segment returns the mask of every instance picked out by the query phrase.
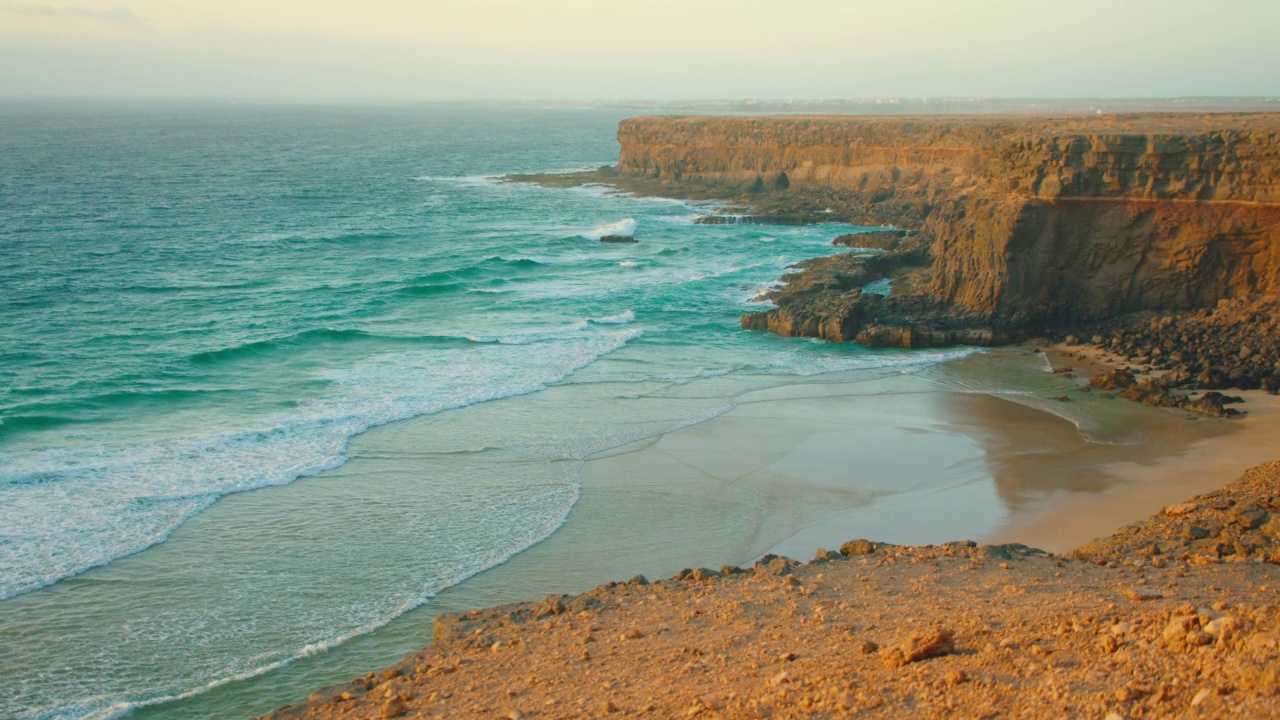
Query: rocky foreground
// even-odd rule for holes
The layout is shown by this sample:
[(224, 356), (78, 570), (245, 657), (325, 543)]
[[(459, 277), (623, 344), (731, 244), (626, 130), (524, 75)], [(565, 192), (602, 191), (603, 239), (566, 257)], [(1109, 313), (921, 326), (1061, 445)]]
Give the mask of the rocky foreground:
[(807, 563), (766, 556), (749, 569), (689, 570), (668, 581), (610, 583), (586, 593), (437, 618), (435, 643), (393, 667), (316, 693), (304, 704), (274, 711), (268, 718), (569, 718), (592, 717), (814, 718), (837, 717), (1036, 718), (1280, 717), (1280, 478), (1280, 463), (1271, 463), (1222, 490), (1166, 509), (1162, 514), (1060, 558), (1020, 546), (976, 546), (972, 543), (907, 548), (854, 540)]

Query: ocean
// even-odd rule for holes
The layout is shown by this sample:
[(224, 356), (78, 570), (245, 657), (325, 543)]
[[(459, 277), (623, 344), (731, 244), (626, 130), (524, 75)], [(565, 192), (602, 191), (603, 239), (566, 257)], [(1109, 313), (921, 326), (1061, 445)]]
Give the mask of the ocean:
[[(0, 105), (0, 649), (0, 716), (13, 718), (214, 717), (245, 712), (246, 705), (183, 706), (189, 700), (341, 649), (554, 534), (576, 504), (582, 461), (595, 453), (716, 417), (732, 407), (734, 394), (826, 373), (902, 373), (969, 352), (874, 350), (741, 331), (738, 319), (792, 262), (833, 253), (830, 240), (854, 226), (694, 225), (713, 205), (636, 197), (604, 187), (560, 189), (501, 181), (507, 173), (574, 170), (613, 162), (621, 110), (464, 105), (326, 106), (231, 104), (10, 102)], [(352, 440), (376, 430), (385, 440), (360, 463), (352, 461)], [(637, 244), (603, 244), (601, 235), (634, 231)], [(338, 677), (364, 670), (353, 662), (326, 671)], [(565, 401), (539, 402), (552, 389)]]

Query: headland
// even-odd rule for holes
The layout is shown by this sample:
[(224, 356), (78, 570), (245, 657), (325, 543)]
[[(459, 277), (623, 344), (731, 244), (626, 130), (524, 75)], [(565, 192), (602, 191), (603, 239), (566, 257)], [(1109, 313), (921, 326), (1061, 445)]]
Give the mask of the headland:
[[(709, 215), (706, 222), (849, 222), (895, 229), (898, 237), (860, 245), (884, 252), (846, 253), (800, 263), (768, 297), (777, 307), (742, 317), (746, 328), (876, 346), (998, 345), (1043, 336), (1079, 335), (1141, 364), (1173, 372), (1146, 395), (1160, 395), (1188, 387), (1280, 390), (1280, 349), (1273, 331), (1280, 306), (1280, 113), (1135, 113), (1114, 115), (657, 117), (630, 118), (619, 125), (620, 156), (617, 165), (588, 173), (523, 178), (552, 184), (608, 183), (636, 193), (719, 200), (737, 206), (731, 214)], [(889, 293), (864, 291), (876, 282), (890, 284)]]

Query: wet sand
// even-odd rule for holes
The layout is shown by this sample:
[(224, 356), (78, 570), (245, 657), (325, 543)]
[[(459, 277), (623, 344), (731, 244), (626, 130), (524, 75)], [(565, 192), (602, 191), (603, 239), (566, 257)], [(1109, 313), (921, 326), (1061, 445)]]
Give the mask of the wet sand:
[[(1238, 478), (1246, 469), (1280, 458), (1280, 397), (1257, 391), (1229, 391), (1245, 400), (1244, 404), (1231, 406), (1247, 413), (1241, 417), (1224, 420), (1198, 418), (1176, 409), (1150, 409), (1150, 415), (1182, 419), (1180, 423), (1159, 428), (1150, 439), (1149, 452), (1127, 452), (1101, 447), (1089, 448), (1089, 452), (1071, 454), (1067, 462), (1088, 464), (1113, 482), (1102, 490), (1065, 482), (982, 540), (995, 543), (1018, 542), (1061, 554), (1155, 514), (1164, 507), (1222, 487)], [(1050, 363), (1060, 368), (1069, 366), (1082, 380), (1116, 366), (1116, 359), (1082, 346), (1048, 348)], [(1029, 463), (1009, 458), (1003, 464), (1006, 473), (1025, 475), (1041, 471), (1050, 464), (1045, 457)], [(1006, 434), (1019, 434), (1023, 443), (1029, 442), (1025, 425), (992, 423)], [(1108, 402), (1135, 404), (1128, 400), (1116, 399)], [(1077, 356), (1083, 352), (1089, 356), (1083, 362)]]
[[(582, 467), (582, 497), (568, 521), (552, 538), (437, 599), (435, 611), (461, 612), (436, 626), (438, 644), (406, 658), (399, 666), (321, 692), (274, 717), (328, 718), (366, 712), (388, 717), (571, 717), (609, 715), (759, 717), (919, 716), (1095, 716), (1270, 714), (1276, 707), (1275, 661), (1280, 635), (1274, 604), (1277, 567), (1260, 560), (1190, 556), (1184, 547), (1156, 558), (1119, 552), (1106, 565), (966, 543), (940, 544), (966, 538), (1047, 547), (1061, 553), (1232, 481), (1260, 458), (1273, 459), (1280, 405), (1276, 398), (1249, 394), (1246, 417), (1233, 420), (1202, 419), (1085, 390), (1082, 379), (1053, 374), (1027, 347), (995, 351), (914, 374), (836, 377), (746, 392), (735, 398), (735, 408), (713, 419), (591, 456)], [(857, 536), (918, 547), (851, 546), (847, 553), (820, 552), (809, 567), (770, 557), (746, 573), (681, 572), (679, 578), (644, 586), (638, 582), (594, 588), (579, 597), (467, 612), (506, 599), (576, 592), (591, 578), (620, 580), (642, 571), (650, 578), (676, 575), (676, 568), (745, 565), (765, 552), (810, 558), (817, 548), (834, 548)], [(1274, 464), (1245, 477), (1274, 487)], [(497, 590), (477, 604), (480, 587)]]
[[(368, 671), (394, 662), (410, 649), (430, 643), (434, 616), (562, 593), (574, 593), (640, 573), (652, 578), (673, 576), (684, 568), (748, 564), (767, 552), (803, 559), (857, 536), (906, 545), (992, 539), (1067, 549), (1151, 513), (1140, 508), (1115, 507), (1110, 515), (1088, 506), (1127, 492), (1150, 492), (1156, 503), (1180, 502), (1189, 492), (1166, 484), (1156, 471), (1147, 482), (1133, 470), (1177, 462), (1190, 447), (1221, 453), (1257, 419), (1188, 421), (1186, 414), (1080, 391), (1080, 382), (1047, 372), (1043, 359), (1024, 347), (983, 353), (918, 372), (863, 372), (804, 378), (765, 389), (731, 391), (733, 409), (711, 419), (589, 456), (580, 468), (581, 494), (566, 522), (551, 537), (502, 564), (439, 593), (424, 606), (363, 637), (272, 674), (194, 699), (180, 708), (192, 716), (223, 717), (229, 708), (267, 709), (302, 697), (306, 691), (351, 677), (353, 664)], [(389, 456), (412, 441), (414, 426), (406, 425), (360, 438), (354, 449), (373, 458)], [(561, 405), (576, 407), (615, 391), (606, 385), (552, 388), (536, 397), (546, 410)], [(643, 402), (687, 402), (710, 389), (690, 384), (644, 393)], [(501, 424), (501, 404), (471, 411), (477, 428)]]

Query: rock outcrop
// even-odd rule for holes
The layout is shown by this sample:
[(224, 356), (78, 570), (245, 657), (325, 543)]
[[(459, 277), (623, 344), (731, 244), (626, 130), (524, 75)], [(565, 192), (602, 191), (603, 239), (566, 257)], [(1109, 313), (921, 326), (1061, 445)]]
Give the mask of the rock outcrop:
[(892, 296), (873, 301), (848, 280), (830, 282), (831, 266), (807, 263), (788, 285), (770, 295), (778, 309), (744, 319), (744, 326), (789, 334), (908, 346), (975, 342), (988, 344), (1140, 311), (1181, 311), (1211, 306), (1224, 299), (1280, 294), (1280, 114), (1222, 114), (1218, 115), (1134, 115), (1087, 118), (650, 117), (626, 120), (619, 126), (620, 158), (604, 179), (639, 192), (692, 197), (720, 197), (752, 205), (754, 215), (821, 221), (835, 219), (916, 229), (912, 251), (926, 248), (924, 262), (880, 263), (880, 278), (863, 265), (836, 273), (860, 280), (895, 277)]
[(833, 245), (865, 249), (890, 250), (895, 249), (908, 232), (894, 228), (888, 228), (840, 235), (832, 241)]

